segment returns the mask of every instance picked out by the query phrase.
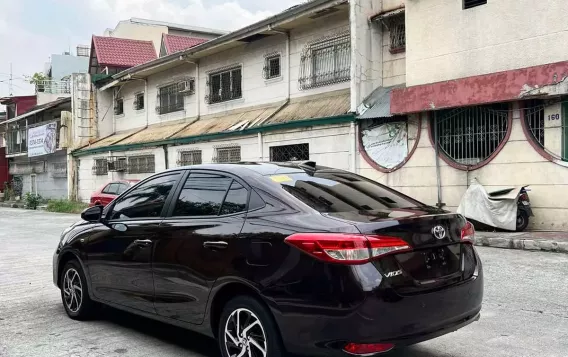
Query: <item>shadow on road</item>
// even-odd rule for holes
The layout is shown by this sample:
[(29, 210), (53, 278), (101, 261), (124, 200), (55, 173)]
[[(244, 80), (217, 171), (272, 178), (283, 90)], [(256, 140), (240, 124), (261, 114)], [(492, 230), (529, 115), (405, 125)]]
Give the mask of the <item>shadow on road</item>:
[(192, 352), (209, 357), (220, 357), (218, 346), (216, 341), (203, 335), (192, 332), (188, 330), (149, 319), (108, 307), (104, 307), (101, 312), (100, 318), (116, 324), (128, 329), (131, 329), (150, 336), (178, 346)]
[[(116, 324), (128, 329), (131, 329), (168, 343), (173, 344), (192, 352), (209, 357), (221, 357), (216, 341), (200, 334), (195, 333), (185, 329), (166, 324), (111, 308), (106, 307), (102, 309), (100, 318)], [(419, 345), (387, 353), (383, 357), (442, 357), (441, 355), (430, 351)], [(298, 356), (288, 356), (291, 357), (300, 357)]]

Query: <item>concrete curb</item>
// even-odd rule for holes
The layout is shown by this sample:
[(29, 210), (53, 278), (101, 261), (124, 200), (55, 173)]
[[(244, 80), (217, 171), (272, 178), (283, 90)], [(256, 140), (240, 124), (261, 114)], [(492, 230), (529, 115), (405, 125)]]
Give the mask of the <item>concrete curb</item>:
[(514, 249), (532, 251), (541, 251), (561, 253), (568, 254), (568, 241), (560, 241), (544, 239), (530, 239), (501, 236), (489, 237), (478, 235), (475, 240), (475, 245), (478, 246), (490, 247), (506, 249)]

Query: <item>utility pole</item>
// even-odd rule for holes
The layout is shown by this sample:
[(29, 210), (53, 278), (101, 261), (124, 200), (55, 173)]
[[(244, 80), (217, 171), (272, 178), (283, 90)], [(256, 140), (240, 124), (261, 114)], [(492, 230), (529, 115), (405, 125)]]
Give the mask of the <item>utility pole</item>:
[(10, 63), (10, 71), (9, 88), (9, 95), (10, 97), (13, 96), (13, 78), (12, 67), (12, 63)]

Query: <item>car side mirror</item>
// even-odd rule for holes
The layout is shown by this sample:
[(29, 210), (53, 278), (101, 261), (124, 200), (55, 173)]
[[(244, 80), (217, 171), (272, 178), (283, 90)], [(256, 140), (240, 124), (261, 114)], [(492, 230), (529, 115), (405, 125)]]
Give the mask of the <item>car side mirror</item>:
[(97, 205), (97, 206), (90, 207), (84, 210), (81, 214), (81, 219), (91, 223), (97, 223), (101, 222), (103, 208), (102, 204), (101, 206)]

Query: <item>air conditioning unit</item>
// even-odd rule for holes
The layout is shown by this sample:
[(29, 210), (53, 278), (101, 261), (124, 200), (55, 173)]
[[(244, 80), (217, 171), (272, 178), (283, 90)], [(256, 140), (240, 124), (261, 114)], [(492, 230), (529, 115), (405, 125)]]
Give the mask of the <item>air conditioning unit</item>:
[(178, 86), (179, 90), (180, 93), (189, 94), (194, 94), (195, 92), (195, 79), (192, 78), (179, 82)]

